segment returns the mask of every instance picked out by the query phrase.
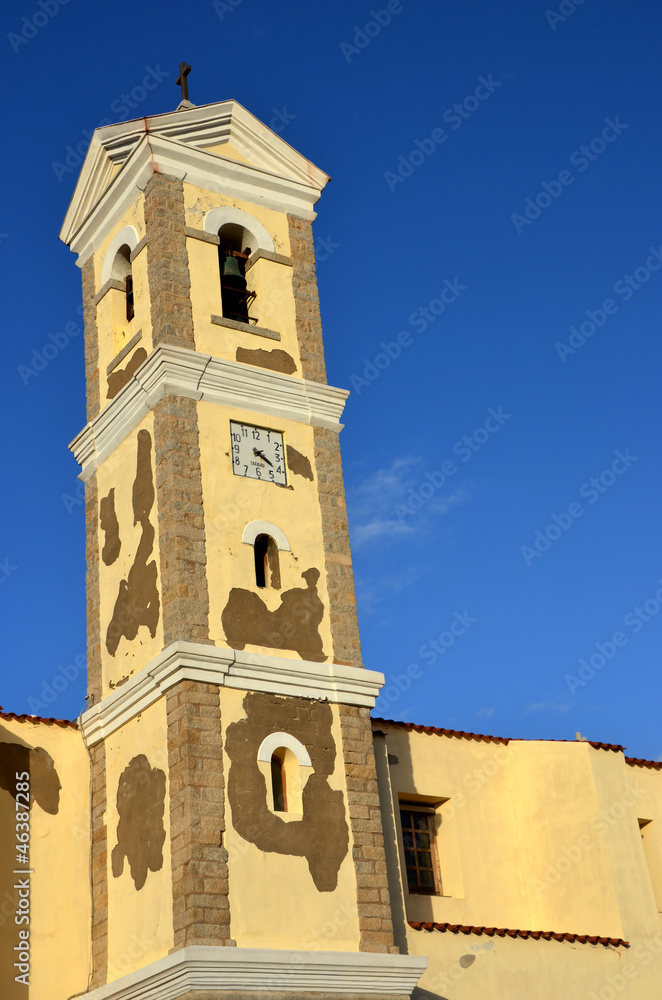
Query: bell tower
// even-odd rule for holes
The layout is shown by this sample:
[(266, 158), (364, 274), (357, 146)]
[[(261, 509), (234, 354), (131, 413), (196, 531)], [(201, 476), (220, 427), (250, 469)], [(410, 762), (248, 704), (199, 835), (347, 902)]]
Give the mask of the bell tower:
[(230, 998), (242, 995), (410, 996), (425, 960), (398, 954), (393, 935), (369, 712), (384, 677), (362, 667), (338, 438), (346, 393), (326, 381), (311, 225), (327, 176), (233, 100), (197, 107), (185, 99), (175, 112), (96, 129), (61, 234), (82, 267), (88, 423), (72, 444), (86, 487), (87, 620), (89, 695), (82, 731), (92, 759), (92, 827), (93, 961), (89, 996), (149, 996)]

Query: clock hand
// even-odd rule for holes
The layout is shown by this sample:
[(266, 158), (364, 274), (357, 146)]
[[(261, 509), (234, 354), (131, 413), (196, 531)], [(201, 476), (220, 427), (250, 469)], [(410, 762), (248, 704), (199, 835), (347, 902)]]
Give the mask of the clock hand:
[(261, 458), (265, 462), (269, 465), (273, 467), (273, 463), (264, 455), (263, 451), (259, 450), (254, 447), (253, 450), (254, 455)]

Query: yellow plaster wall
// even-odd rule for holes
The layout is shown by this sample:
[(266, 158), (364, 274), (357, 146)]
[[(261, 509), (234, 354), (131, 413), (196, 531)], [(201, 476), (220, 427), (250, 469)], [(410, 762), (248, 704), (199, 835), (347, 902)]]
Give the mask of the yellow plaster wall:
[[(627, 766), (621, 753), (599, 751), (589, 747), (589, 756), (599, 803), (600, 827), (604, 840), (609, 867), (619, 909), (624, 938), (635, 938), (646, 934), (658, 926), (658, 910), (638, 824), (640, 801), (645, 798), (647, 789), (641, 778), (641, 769)], [(659, 810), (662, 804), (662, 775), (658, 775), (656, 802)]]
[(224, 206), (231, 206), (243, 211), (257, 219), (269, 232), (274, 242), (275, 253), (290, 256), (287, 214), (270, 208), (199, 187), (184, 181), (184, 190), (186, 217), (186, 225), (198, 229), (204, 229), (204, 217), (213, 208)]
[(233, 159), (240, 162), (248, 163), (249, 161), (244, 154), (240, 153), (232, 143), (228, 141), (212, 146), (206, 147), (206, 151), (226, 158)]
[[(319, 569), (318, 594), (326, 609), (319, 630), (327, 660), (333, 658), (321, 523), (314, 458), (313, 429), (308, 425), (204, 402), (198, 405), (199, 433), (207, 547), (207, 571), (210, 607), (210, 639), (221, 645), (227, 644), (220, 622), (232, 588), (248, 589), (260, 595), (272, 612), (280, 606), (282, 593), (288, 589), (307, 587), (300, 574), (312, 567)], [(310, 460), (315, 479), (311, 481), (293, 473), (288, 467), (286, 487), (233, 475), (230, 448), (230, 419), (282, 432), (285, 445), (290, 444)], [(256, 588), (253, 547), (241, 541), (245, 525), (256, 520), (267, 520), (282, 529), (289, 540), (292, 552), (280, 551), (281, 587), (280, 591)], [(247, 643), (246, 650), (298, 657), (297, 653), (287, 648), (258, 647)]]
[[(108, 857), (108, 980), (112, 981), (167, 954), (174, 944), (172, 917), (172, 890), (169, 816), (166, 701), (163, 697), (106, 739), (106, 749)], [(146, 882), (140, 890), (136, 888), (125, 857), (123, 873), (116, 879), (112, 871), (112, 852), (117, 842), (117, 793), (120, 776), (132, 759), (144, 753), (152, 768), (158, 768), (166, 774), (166, 790), (164, 814), (165, 839), (163, 847), (163, 866), (158, 872), (148, 871)]]
[(630, 948), (552, 941), (490, 937), (482, 935), (416, 931), (410, 928), (407, 935), (409, 954), (429, 956), (429, 968), (418, 983), (426, 1000), (472, 1000), (496, 997), (512, 1000), (599, 1000), (659, 1000), (662, 975), (662, 934), (633, 944)]
[[(225, 840), (228, 852), (230, 896), (231, 932), (239, 947), (316, 950), (325, 951), (358, 951), (359, 936), (356, 881), (352, 857), (351, 834), (348, 852), (340, 867), (337, 888), (331, 892), (319, 892), (314, 884), (305, 858), (263, 852), (237, 834), (233, 829), (231, 807), (227, 804)], [(338, 709), (334, 704), (332, 730), (337, 752), (334, 772), (329, 779), (330, 788), (342, 790), (345, 796), (346, 820), (349, 827), (341, 737)], [(245, 718), (243, 703), (245, 692), (221, 688), (221, 710), (224, 732), (231, 723)], [(231, 761), (224, 752), (225, 774), (229, 774)]]
[[(14, 799), (7, 790), (0, 789), (0, 979), (2, 1000), (58, 1000), (86, 989), (90, 962), (90, 905), (89, 864), (90, 838), (89, 807), (89, 759), (79, 732), (69, 727), (2, 719), (0, 723), (0, 743), (15, 743), (34, 748), (41, 747), (51, 756), (61, 785), (58, 812), (50, 815), (33, 799), (30, 814), (30, 889), (31, 917), (29, 925), (14, 923), (15, 905), (12, 886), (19, 877), (11, 873), (25, 866), (16, 863), (16, 811)], [(31, 964), (29, 989), (14, 980), (13, 962), (17, 960), (12, 948), (20, 942), (18, 932), (27, 926), (30, 931)], [(63, 949), (62, 929), (66, 927), (66, 945)]]
[(449, 895), (429, 896), (405, 893), (407, 915), (410, 920), (491, 924), (502, 926), (530, 926), (524, 874), (520, 866), (521, 848), (511, 796), (507, 749), (504, 745), (415, 733), (395, 728), (386, 728), (386, 743), (390, 754), (397, 756), (399, 762), (389, 767), (395, 806), (400, 865), (404, 865), (397, 803), (398, 797), (423, 796), (450, 800), (438, 811), (441, 822), (438, 833), (442, 886)]
[[(111, 620), (121, 581), (126, 580), (134, 559), (142, 531), (140, 523), (134, 524), (132, 494), (137, 465), (137, 435), (142, 428), (148, 430), (152, 439), (152, 469), (155, 484), (153, 418), (151, 411), (144, 419), (118, 446), (102, 464), (97, 474), (99, 500), (108, 495), (111, 488), (115, 488), (115, 508), (119, 524), (121, 547), (118, 559), (107, 567), (101, 557), (106, 535), (99, 528), (99, 571), (102, 675), (104, 695), (143, 667), (163, 647), (162, 600), (156, 632), (153, 639), (147, 626), (141, 626), (133, 642), (121, 637), (115, 655), (111, 656), (106, 646), (106, 631)], [(159, 568), (159, 542), (156, 495), (150, 515), (150, 523), (155, 527), (154, 544), (149, 561), (154, 560)], [(156, 581), (160, 592), (160, 572)]]
[(629, 779), (636, 802), (635, 809), (638, 819), (650, 821), (645, 830), (645, 837), (644, 858), (651, 877), (651, 888), (653, 892), (660, 925), (662, 930), (662, 795), (660, 791), (662, 784), (662, 770), (641, 766), (629, 765), (628, 769)]
[[(425, 896), (403, 892), (405, 915), (396, 916), (396, 935), (406, 936), (410, 953), (430, 956), (430, 970), (419, 984), (433, 995), (453, 1000), (472, 1000), (479, 995), (512, 996), (542, 1000), (585, 1000), (604, 987), (632, 1000), (651, 1000), (659, 995), (662, 972), (662, 926), (653, 889), (651, 863), (642, 845), (637, 819), (651, 819), (651, 856), (656, 854), (662, 817), (662, 774), (657, 770), (628, 766), (621, 753), (595, 748), (586, 742), (512, 741), (506, 745), (419, 733), (380, 724), (392, 762), (389, 768), (390, 790), (383, 766), (378, 772), (383, 797), (390, 794), (397, 814), (398, 794), (447, 799), (437, 810), (441, 876), (445, 884), (449, 858), (444, 859), (444, 843), (455, 832), (464, 898)], [(539, 942), (415, 931), (404, 924), (405, 920), (589, 934), (629, 940), (630, 950), (587, 945)], [(400, 887), (405, 883), (401, 835), (398, 824), (396, 846), (387, 835), (386, 847)]]
[(247, 273), (247, 286), (257, 292), (257, 297), (249, 309), (250, 315), (256, 318), (259, 326), (279, 333), (282, 338), (278, 341), (246, 331), (236, 330), (212, 324), (211, 315), (222, 316), (222, 307), (219, 268), (218, 246), (191, 237), (187, 239), (196, 348), (199, 352), (235, 361), (237, 347), (270, 351), (276, 348), (285, 351), (293, 358), (297, 368), (295, 375), (302, 373), (296, 329), (291, 266), (260, 258)]
[[(151, 311), (147, 273), (147, 251), (144, 247), (131, 264), (134, 283), (134, 301), (135, 315), (131, 321), (126, 320), (124, 292), (112, 289), (97, 304), (97, 322), (99, 353), (99, 375), (102, 408), (107, 402), (107, 366), (138, 331), (142, 331), (142, 337), (136, 349), (143, 347), (149, 355), (152, 349)], [(118, 223), (112, 229), (94, 254), (95, 290), (100, 291), (102, 284), (102, 271), (109, 245), (118, 231), (130, 224), (136, 229), (139, 241), (145, 234), (144, 209), (144, 197), (140, 194)], [(133, 353), (121, 361), (116, 370), (125, 368)]]
[[(237, 347), (268, 350), (282, 349), (293, 357), (300, 374), (300, 362), (296, 329), (291, 265), (260, 259), (247, 272), (247, 286), (258, 294), (249, 311), (257, 320), (257, 325), (281, 333), (280, 342), (245, 332), (231, 330), (211, 324), (211, 315), (222, 315), (222, 309), (217, 246), (189, 237), (187, 241), (196, 347), (200, 352), (235, 360)], [(228, 206), (242, 210), (265, 226), (272, 237), (276, 253), (289, 257), (290, 249), (286, 214), (185, 183), (186, 225), (202, 231), (206, 214), (215, 207)]]
[(409, 919), (443, 921), (457, 919), (469, 924), (561, 929), (616, 937), (649, 930), (656, 914), (636, 819), (647, 812), (659, 817), (662, 788), (657, 772), (645, 772), (639, 782), (640, 769), (627, 768), (620, 754), (593, 748), (586, 742), (511, 741), (508, 746), (414, 733), (396, 728), (387, 730), (388, 749), (400, 759), (390, 770), (394, 797), (408, 793), (450, 799), (439, 811), (443, 821), (439, 840), (443, 853), (443, 822), (455, 826), (460, 850), (464, 898), (461, 904), (445, 897), (406, 896)]

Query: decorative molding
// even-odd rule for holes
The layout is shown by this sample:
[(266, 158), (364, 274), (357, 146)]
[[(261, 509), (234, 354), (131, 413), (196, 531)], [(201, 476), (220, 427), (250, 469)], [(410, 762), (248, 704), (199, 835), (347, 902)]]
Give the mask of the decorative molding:
[(109, 245), (105, 254), (102, 267), (101, 282), (103, 287), (112, 276), (112, 271), (116, 255), (121, 246), (128, 245), (130, 253), (137, 248), (139, 241), (139, 236), (134, 226), (130, 225), (126, 225), (116, 233)]
[(284, 532), (277, 526), (270, 522), (262, 520), (256, 520), (247, 524), (242, 535), (242, 542), (253, 546), (259, 534), (267, 534), (272, 537), (281, 551), (291, 551), (291, 546)]
[(269, 735), (263, 740), (258, 750), (257, 758), (258, 762), (263, 762), (270, 763), (273, 755), (276, 750), (282, 747), (291, 750), (300, 766), (308, 767), (312, 767), (311, 759), (308, 751), (304, 745), (297, 739), (289, 733), (281, 732), (277, 732)]
[(88, 423), (69, 446), (82, 468), (80, 478), (85, 482), (156, 404), (166, 396), (173, 395), (207, 401), (327, 428), (337, 431), (341, 429), (340, 418), (349, 392), (331, 386), (218, 358), (172, 345), (160, 345), (154, 350), (130, 380), (92, 422)]
[(147, 245), (147, 235), (145, 235), (138, 243), (135, 248), (131, 251), (130, 256), (131, 264)]
[(280, 341), (281, 337), (280, 333), (263, 327), (247, 324), (221, 316), (213, 314), (211, 314), (211, 324), (242, 332), (246, 332), (258, 336), (278, 341)]
[(106, 374), (109, 375), (114, 369), (132, 350), (135, 347), (142, 337), (142, 330), (138, 330), (137, 332), (123, 348), (118, 353), (111, 361), (108, 365), (106, 370)]
[(319, 699), (326, 699), (330, 702), (372, 708), (384, 682), (383, 674), (360, 667), (352, 667), (336, 663), (321, 663), (235, 650), (226, 647), (176, 641), (156, 655), (147, 665), (82, 715), (81, 728), (89, 746), (107, 737), (160, 698), (170, 688), (184, 679), (247, 691), (260, 691), (278, 695)]
[(111, 277), (103, 284), (101, 288), (96, 294), (93, 299), (93, 304), (98, 305), (108, 292), (113, 289), (120, 291), (124, 293), (126, 289), (124, 284), (118, 279)]
[[(314, 207), (329, 177), (233, 100), (191, 110), (139, 119), (97, 129), (93, 136), (59, 237), (78, 255), (80, 264), (102, 245), (155, 172), (167, 174), (208, 190), (310, 220), (315, 218)], [(243, 162), (209, 151), (208, 147), (218, 147), (229, 140), (248, 161)]]
[(291, 267), (293, 266), (291, 257), (274, 252), (270, 252), (260, 249), (251, 255), (251, 256), (246, 265), (246, 272), (248, 272), (257, 261), (262, 259), (282, 264)]
[[(233, 206), (221, 206), (213, 208), (206, 213), (203, 223), (205, 232), (216, 236), (224, 225), (234, 225), (242, 227), (251, 237), (251, 242), (257, 243), (256, 247), (251, 246), (251, 251), (264, 250), (273, 253), (275, 249), (272, 237), (264, 225), (248, 213)], [(246, 241), (249, 236), (245, 236)]]
[(192, 227), (186, 226), (185, 229), (185, 233), (186, 237), (195, 239), (218, 246), (220, 244), (220, 240), (218, 236)]
[(290, 992), (294, 994), (359, 994), (410, 995), (427, 967), (428, 961), (426, 957), (355, 952), (310, 951), (192, 946), (172, 953), (110, 983), (85, 994), (88, 1000), (175, 1000), (185, 994), (202, 998), (208, 990), (212, 996), (233, 992), (241, 994)]

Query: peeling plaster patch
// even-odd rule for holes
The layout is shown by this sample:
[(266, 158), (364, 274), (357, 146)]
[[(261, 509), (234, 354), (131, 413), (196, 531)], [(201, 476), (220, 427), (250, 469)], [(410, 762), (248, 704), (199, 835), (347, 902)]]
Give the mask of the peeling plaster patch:
[(298, 451), (288, 444), (286, 445), (287, 461), (288, 468), (295, 474), (313, 482), (313, 474), (310, 460)]
[(280, 349), (276, 349), (269, 351), (262, 349), (250, 349), (238, 347), (236, 351), (236, 359), (237, 361), (280, 372), (287, 374), (293, 374), (296, 370), (296, 364), (293, 358), (286, 352)]
[(133, 487), (134, 524), (140, 523), (142, 530), (141, 538), (127, 580), (121, 580), (113, 614), (106, 633), (106, 647), (113, 657), (116, 652), (122, 636), (130, 641), (135, 639), (141, 626), (147, 627), (154, 639), (159, 618), (160, 604), (157, 583), (157, 568), (156, 561), (146, 562), (153, 551), (155, 531), (149, 519), (155, 496), (151, 460), (151, 438), (148, 430), (140, 430), (137, 437), (137, 469)]
[(27, 770), (30, 775), (30, 806), (33, 800), (47, 813), (54, 815), (58, 814), (61, 783), (53, 759), (47, 751), (40, 747), (34, 748), (18, 743), (0, 743), (0, 788), (7, 790), (15, 799), (16, 793), (16, 774)]
[(119, 534), (119, 525), (115, 508), (115, 491), (114, 486), (107, 496), (102, 498), (100, 502), (100, 526), (105, 535), (105, 540), (102, 552), (102, 558), (105, 565), (112, 565), (118, 557), (121, 549), (121, 542)]
[(294, 588), (283, 593), (280, 606), (273, 612), (269, 611), (263, 600), (254, 592), (238, 588), (232, 588), (222, 616), (222, 623), (229, 646), (242, 650), (248, 643), (269, 648), (282, 648), (295, 650), (302, 658), (322, 663), (326, 658), (318, 628), (324, 615), (324, 606), (318, 595), (317, 584), (320, 574), (316, 568), (311, 568), (301, 574), (307, 585), (306, 589)]
[[(226, 736), (226, 749), (231, 761), (228, 779), (228, 794), (234, 828), (240, 836), (264, 852), (305, 857), (315, 886), (321, 892), (332, 892), (337, 886), (339, 869), (348, 852), (349, 832), (345, 816), (345, 805), (342, 791), (331, 789), (327, 780), (335, 768), (336, 748), (331, 729), (333, 716), (330, 705), (300, 698), (280, 698), (264, 693), (248, 693), (244, 699), (245, 719), (229, 725)], [(303, 815), (301, 820), (286, 822), (268, 808), (266, 783), (257, 763), (258, 750), (266, 736), (273, 732), (286, 732), (296, 737), (308, 750), (313, 768), (302, 794)]]
[(166, 778), (163, 770), (151, 767), (147, 758), (143, 753), (132, 759), (120, 776), (116, 800), (119, 819), (117, 826), (117, 843), (111, 854), (113, 876), (118, 879), (124, 871), (124, 858), (128, 861), (130, 872), (137, 891), (145, 885), (148, 871), (157, 872), (163, 867), (163, 846), (166, 835), (163, 821), (165, 804)]
[(147, 351), (141, 347), (132, 355), (125, 368), (114, 371), (107, 377), (107, 399), (113, 399), (118, 393), (131, 379), (138, 369), (147, 358)]

